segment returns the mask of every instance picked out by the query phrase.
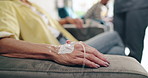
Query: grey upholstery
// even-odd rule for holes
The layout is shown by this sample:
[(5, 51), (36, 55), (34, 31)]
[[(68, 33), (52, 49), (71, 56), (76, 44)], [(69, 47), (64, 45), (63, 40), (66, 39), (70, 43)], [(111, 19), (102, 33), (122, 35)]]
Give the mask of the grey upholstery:
[(130, 57), (123, 56), (111, 55), (106, 55), (106, 56), (111, 63), (109, 67), (103, 67), (96, 69), (87, 68), (83, 69), (80, 67), (72, 67), (61, 65), (58, 64), (51, 61), (43, 60), (24, 59), (11, 58), (5, 57), (0, 56), (0, 78), (148, 78), (148, 74), (138, 62), (134, 59)]

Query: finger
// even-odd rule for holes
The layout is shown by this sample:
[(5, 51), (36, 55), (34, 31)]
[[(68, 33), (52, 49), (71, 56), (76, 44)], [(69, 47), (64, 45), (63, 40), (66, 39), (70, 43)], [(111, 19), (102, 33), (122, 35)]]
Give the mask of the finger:
[(74, 50), (83, 52), (84, 48), (83, 50), (83, 46), (78, 43), (77, 42), (74, 46)]
[(70, 18), (66, 18), (69, 19), (67, 21), (71, 24), (77, 25), (75, 26), (78, 28), (82, 28), (82, 23), (81, 25), (80, 20)]
[(86, 59), (99, 65), (107, 67), (110, 65), (108, 63), (100, 59), (94, 55), (93, 54), (89, 54), (85, 53), (87, 54), (82, 53), (84, 54), (79, 54), (79, 57), (82, 58)]
[(79, 24), (81, 27), (82, 28), (83, 28), (83, 24), (84, 24), (83, 20), (79, 19), (77, 20), (79, 20)]
[[(109, 63), (103, 54), (99, 52), (94, 48), (91, 47), (80, 41), (80, 42), (75, 45), (75, 50), (78, 51), (82, 52), (83, 54), (84, 50), (85, 49), (86, 49), (86, 53), (92, 54), (99, 58), (100, 59), (108, 63)], [(85, 47), (85, 48), (84, 49), (84, 47)]]
[(96, 64), (95, 63), (90, 61), (86, 59), (80, 58), (78, 58), (73, 61), (76, 65), (83, 65), (94, 68), (99, 68), (101, 66)]
[(74, 18), (73, 20), (71, 17), (67, 17), (66, 19), (68, 23), (73, 24), (75, 24)]
[(86, 47), (86, 51), (89, 53), (94, 55), (100, 59), (108, 63), (110, 63), (104, 55), (94, 48), (91, 47), (87, 45)]
[(101, 54), (103, 53), (96, 51), (98, 52), (93, 52), (97, 57), (106, 62), (110, 64), (109, 60), (103, 55), (105, 54)]
[(95, 63), (100, 65), (103, 66), (108, 67), (110, 65), (108, 63), (99, 58), (92, 54), (88, 54), (87, 56), (86, 54), (86, 59), (91, 60), (89, 61), (95, 62)]
[(78, 28), (83, 28), (83, 24), (82, 20), (79, 19), (75, 19), (75, 22)]
[(94, 50), (91, 50), (91, 52), (88, 52), (94, 55), (104, 61), (109, 63), (109, 62), (105, 56), (97, 50), (96, 49), (92, 49)]

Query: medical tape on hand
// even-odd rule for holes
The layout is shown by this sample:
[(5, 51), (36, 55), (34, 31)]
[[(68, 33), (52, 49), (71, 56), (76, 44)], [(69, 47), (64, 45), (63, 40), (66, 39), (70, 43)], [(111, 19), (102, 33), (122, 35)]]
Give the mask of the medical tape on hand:
[(70, 44), (66, 43), (66, 44), (60, 46), (60, 48), (58, 52), (58, 54), (62, 54), (71, 53), (74, 51), (74, 47), (76, 43), (77, 42), (71, 42)]
[[(83, 65), (82, 69), (83, 68), (85, 67), (85, 63), (86, 59), (85, 61), (86, 57), (86, 49), (82, 41), (78, 42), (72, 42), (69, 44), (67, 43), (63, 45), (59, 46), (55, 46), (53, 47), (58, 47), (58, 54), (63, 54), (72, 53), (74, 50), (75, 43), (76, 45), (77, 43), (81, 45), (83, 49), (84, 53), (84, 58)], [(50, 49), (52, 48), (50, 47), (49, 47)], [(51, 50), (50, 51), (51, 53)], [(56, 51), (57, 51), (57, 50), (56, 49)]]
[(77, 43), (81, 45), (83, 49), (84, 53), (84, 58), (83, 65), (82, 69), (83, 68), (85, 67), (85, 63), (86, 59), (85, 61), (86, 57), (86, 49), (83, 43), (84, 42), (79, 41), (81, 42), (72, 42), (69, 44), (66, 43), (66, 44), (60, 46), (60, 48), (58, 52), (58, 54), (61, 54), (72, 53), (74, 49), (75, 44)]

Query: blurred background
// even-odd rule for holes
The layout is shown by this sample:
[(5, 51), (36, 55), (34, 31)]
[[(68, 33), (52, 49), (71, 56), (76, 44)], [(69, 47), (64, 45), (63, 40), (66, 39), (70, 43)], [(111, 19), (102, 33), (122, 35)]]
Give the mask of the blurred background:
[[(59, 19), (63, 18), (67, 16), (69, 16), (73, 18), (83, 18), (83, 17), (86, 13), (88, 10), (89, 9), (96, 3), (99, 1), (97, 0), (30, 0), (30, 1), (35, 3), (42, 7), (44, 9), (54, 18), (58, 20)], [(104, 17), (111, 18), (113, 17), (113, 6), (114, 0), (110, 0), (106, 6), (102, 6), (101, 9), (102, 9), (101, 13), (101, 17), (106, 18)], [(147, 28), (145, 37), (144, 48), (142, 60), (142, 63), (141, 63), (144, 68), (148, 71), (148, 60), (147, 62), (148, 56), (148, 28)], [(127, 55), (129, 54), (129, 50), (127, 48), (125, 51)]]
[[(45, 1), (39, 0), (28, 0), (37, 4), (43, 8), (49, 13), (50, 13), (50, 15), (54, 18), (59, 19), (60, 17), (58, 13), (58, 11), (62, 8), (66, 9), (67, 12), (68, 10), (69, 16), (70, 16), (74, 18), (81, 17), (87, 12), (89, 8), (93, 6), (94, 4), (98, 2), (98, 0), (43, 0)], [(107, 15), (110, 17), (114, 16), (113, 15), (113, 9), (112, 5), (113, 7), (113, 1), (115, 0), (110, 0), (107, 5), (109, 8)], [(107, 11), (107, 8), (106, 7), (102, 7), (102, 15), (105, 15)]]

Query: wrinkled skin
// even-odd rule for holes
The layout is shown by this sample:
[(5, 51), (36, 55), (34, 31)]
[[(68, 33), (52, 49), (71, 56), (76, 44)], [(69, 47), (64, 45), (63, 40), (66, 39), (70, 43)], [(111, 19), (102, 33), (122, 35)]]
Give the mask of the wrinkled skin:
[(72, 53), (63, 54), (59, 54), (54, 60), (55, 61), (58, 63), (66, 65), (81, 65), (85, 64), (87, 67), (98, 68), (101, 66), (103, 66), (108, 67), (109, 65), (109, 61), (107, 61), (107, 60), (103, 54), (98, 51), (94, 48), (89, 46), (84, 43), (80, 42), (85, 46), (86, 52), (84, 56), (84, 50), (82, 46), (83, 45), (81, 45), (78, 43), (76, 43), (76, 46), (75, 44), (74, 49)]

